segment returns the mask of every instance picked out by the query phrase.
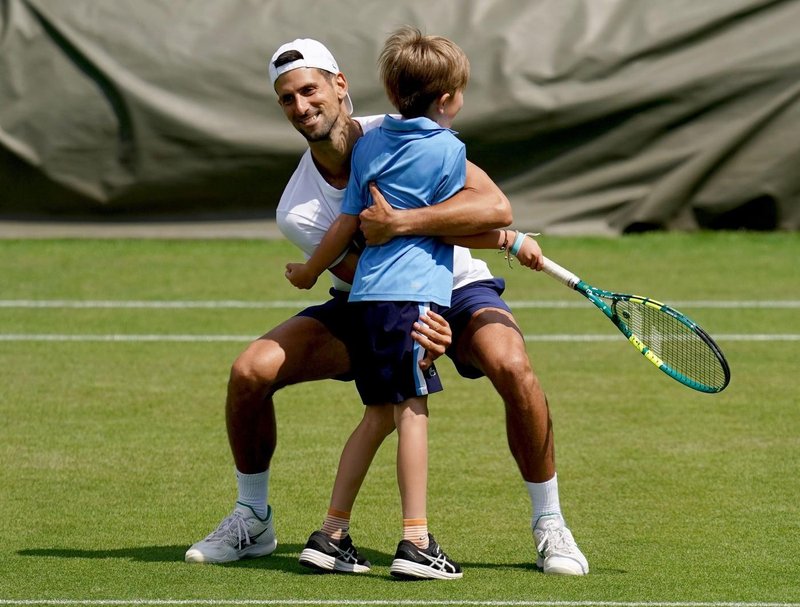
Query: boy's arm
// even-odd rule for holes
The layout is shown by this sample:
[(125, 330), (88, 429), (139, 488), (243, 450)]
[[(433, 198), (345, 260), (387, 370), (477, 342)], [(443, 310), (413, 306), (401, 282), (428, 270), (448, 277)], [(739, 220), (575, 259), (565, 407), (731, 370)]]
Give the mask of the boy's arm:
[(389, 205), (374, 184), (369, 184), (374, 203), (361, 212), (361, 229), (369, 245), (383, 244), (396, 236), (411, 235), (438, 236), (453, 236), (477, 234), (485, 231), (510, 225), (513, 219), (509, 201), (499, 188), (484, 171), (467, 160), (465, 187), (454, 196), (435, 205), (399, 211)]
[(294, 286), (304, 289), (310, 289), (315, 283), (319, 276), (333, 264), (344, 250), (348, 248), (358, 228), (358, 217), (354, 215), (340, 214), (332, 224), (309, 259), (304, 264), (296, 263), (287, 263), (285, 276)]
[(509, 254), (514, 255), (522, 265), (537, 270), (541, 270), (543, 265), (543, 257), (541, 249), (536, 240), (528, 235), (511, 229), (500, 229), (469, 236), (449, 236), (441, 238), (444, 243), (475, 249), (497, 249), (506, 253), (507, 259)]
[(350, 249), (345, 255), (339, 263), (328, 269), (332, 274), (344, 282), (349, 284), (353, 283), (356, 268), (360, 254), (353, 249)]

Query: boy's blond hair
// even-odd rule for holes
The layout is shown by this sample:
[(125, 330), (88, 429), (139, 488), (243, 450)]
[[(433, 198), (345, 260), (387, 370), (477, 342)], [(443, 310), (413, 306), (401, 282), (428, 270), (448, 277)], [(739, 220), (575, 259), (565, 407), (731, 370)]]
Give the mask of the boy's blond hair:
[(445, 93), (453, 94), (458, 90), (463, 90), (467, 85), (470, 67), (468, 59), (460, 47), (446, 38), (438, 36), (424, 36), (418, 29), (407, 26), (399, 29), (388, 37), (378, 61), (380, 74), (387, 95), (390, 101), (405, 118), (413, 118), (425, 115), (433, 101)]

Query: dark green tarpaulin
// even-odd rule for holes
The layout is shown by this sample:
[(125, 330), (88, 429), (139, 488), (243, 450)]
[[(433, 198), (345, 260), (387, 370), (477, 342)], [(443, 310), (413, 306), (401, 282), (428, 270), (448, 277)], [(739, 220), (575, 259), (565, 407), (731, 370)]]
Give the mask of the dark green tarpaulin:
[(797, 229), (800, 225), (800, 0), (413, 0), (392, 3), (359, 1), (149, 0), (0, 0), (0, 216), (173, 215), (252, 213), (269, 217), (305, 143), (284, 119), (266, 77), (266, 61), (279, 44), (297, 37), (315, 37), (330, 47), (348, 77), (357, 114), (379, 114), (390, 110), (377, 78), (375, 60), (387, 33), (405, 23), (454, 39), (469, 55), (473, 69), (464, 109), (455, 123), (472, 159), (497, 180), (512, 200), (517, 226), (555, 233), (613, 233), (646, 228), (740, 227)]

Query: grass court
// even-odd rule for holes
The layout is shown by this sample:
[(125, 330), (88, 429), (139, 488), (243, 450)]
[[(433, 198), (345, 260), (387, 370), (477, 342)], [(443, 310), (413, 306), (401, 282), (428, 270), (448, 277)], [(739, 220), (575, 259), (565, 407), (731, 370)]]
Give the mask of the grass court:
[(446, 359), (437, 364), (446, 390), (431, 397), (429, 519), (434, 535), (465, 571), (462, 581), (397, 582), (387, 572), (400, 534), (400, 512), (394, 472), (394, 438), (388, 439), (374, 463), (354, 511), (351, 534), (374, 568), (363, 576), (312, 574), (296, 563), (306, 538), (323, 520), (341, 446), (363, 412), (353, 385), (329, 381), (293, 386), (277, 394), (279, 438), (269, 483), (279, 545), (273, 556), (224, 566), (186, 565), (185, 548), (209, 533), (232, 508), (236, 486), (222, 417), (228, 368), (244, 345), (309, 303), (324, 300), (328, 284), (323, 280), (310, 292), (296, 291), (283, 277), (283, 264), (301, 257), (287, 241), (239, 240), (5, 240), (0, 249), (0, 605), (629, 605), (658, 606), (800, 605), (800, 420), (797, 364), (800, 359), (800, 240), (795, 233), (643, 234), (612, 239), (541, 237), (544, 253), (597, 287), (649, 296), (679, 308), (716, 338), (732, 367), (731, 385), (719, 395), (700, 394), (678, 384), (646, 362), (591, 303), (544, 275), (506, 264), (495, 252), (477, 252), (507, 283), (506, 295), (526, 336), (528, 351), (552, 405), (562, 509), (592, 569), (586, 578), (549, 577), (536, 571), (528, 497), (506, 445), (502, 404), (487, 380), (461, 380)]

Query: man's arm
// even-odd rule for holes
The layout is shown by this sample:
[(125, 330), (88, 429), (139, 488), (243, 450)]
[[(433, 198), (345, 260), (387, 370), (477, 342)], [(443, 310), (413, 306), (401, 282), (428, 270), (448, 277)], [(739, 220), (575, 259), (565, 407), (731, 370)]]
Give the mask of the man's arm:
[(467, 160), (466, 180), (464, 188), (451, 198), (432, 206), (399, 211), (389, 205), (374, 184), (369, 185), (374, 203), (360, 214), (361, 229), (369, 245), (383, 244), (396, 236), (411, 235), (440, 236), (459, 236), (475, 234), (510, 225), (513, 219), (510, 202), (499, 188), (484, 171)]
[(522, 266), (530, 267), (535, 270), (541, 270), (544, 264), (544, 260), (541, 249), (537, 241), (529, 235), (515, 230), (500, 229), (488, 231), (480, 234), (467, 236), (453, 236), (443, 237), (441, 240), (448, 244), (474, 249), (497, 249), (505, 252), (507, 260), (510, 255), (514, 255)]

